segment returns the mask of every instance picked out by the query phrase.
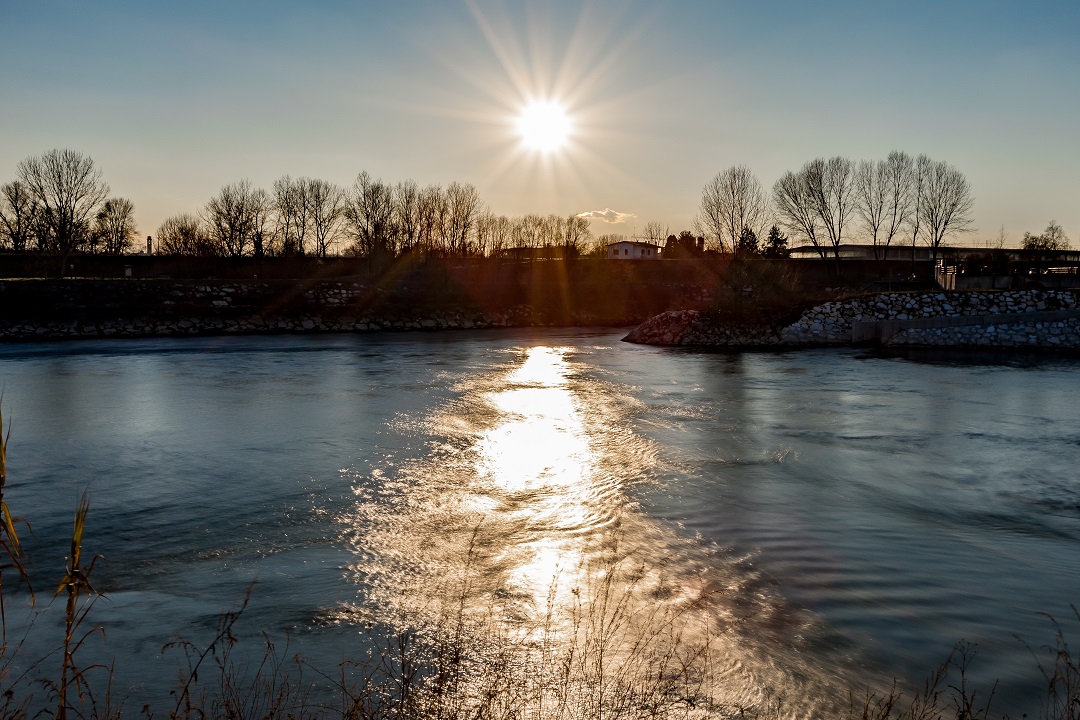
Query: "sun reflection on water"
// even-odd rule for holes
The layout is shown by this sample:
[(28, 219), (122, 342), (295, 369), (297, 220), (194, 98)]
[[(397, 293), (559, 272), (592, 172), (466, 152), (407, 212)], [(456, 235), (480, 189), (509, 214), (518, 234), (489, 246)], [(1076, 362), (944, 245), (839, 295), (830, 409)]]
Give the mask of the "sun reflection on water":
[[(684, 672), (714, 697), (722, 685), (724, 702), (748, 708), (766, 702), (771, 688), (789, 685), (807, 702), (815, 692), (805, 685), (819, 680), (795, 652), (787, 659), (792, 668), (780, 669), (774, 649), (761, 650), (773, 625), (790, 629), (791, 620), (749, 563), (694, 544), (640, 512), (627, 491), (662, 472), (655, 444), (633, 430), (634, 401), (575, 361), (573, 348), (535, 346), (516, 349), (513, 361), (494, 372), (467, 377), (454, 388), (460, 396), (424, 421), (430, 452), (356, 482), (356, 515), (342, 519), (357, 558), (352, 573), (367, 595), (366, 606), (384, 609), (393, 618), (426, 617), (437, 626), (446, 622), (448, 608), (472, 619), (485, 641), (513, 642), (530, 664), (602, 653), (609, 667), (632, 685), (655, 677), (655, 659), (694, 652), (696, 666)], [(559, 666), (576, 673), (572, 682), (588, 696), (597, 681), (590, 666)]]
[(533, 536), (506, 554), (516, 556), (504, 590), (518, 597), (527, 596), (536, 605), (546, 600), (556, 579), (569, 580), (568, 575), (580, 565), (582, 536), (610, 522), (616, 515), (622, 500), (618, 484), (610, 476), (601, 482), (598, 475), (599, 454), (591, 445), (583, 413), (569, 386), (569, 348), (532, 347), (526, 351), (524, 362), (507, 376), (505, 386), (486, 395), (486, 399), (499, 413), (497, 422), (481, 433), (476, 442), (478, 476), (501, 501), (501, 511), (509, 513), (508, 521), (533, 529)]

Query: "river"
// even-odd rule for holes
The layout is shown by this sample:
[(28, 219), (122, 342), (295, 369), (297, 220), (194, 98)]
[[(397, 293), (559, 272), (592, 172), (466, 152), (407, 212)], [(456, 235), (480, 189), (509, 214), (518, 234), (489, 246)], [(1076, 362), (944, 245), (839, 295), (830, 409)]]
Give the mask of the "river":
[(62, 575), (74, 504), (89, 491), (85, 552), (100, 555), (90, 580), (101, 594), (86, 624), (104, 627), (80, 651), (83, 662), (113, 662), (117, 688), (130, 708), (167, 704), (182, 654), (161, 647), (181, 637), (205, 648), (222, 613), (251, 595), (236, 632), (257, 657), (261, 631), (326, 669), (368, 650), (371, 625), (445, 620), (448, 605), (498, 642), (586, 643), (599, 611), (618, 629), (615, 654), (642, 635), (668, 638), (619, 672), (647, 674), (650, 663), (675, 657), (674, 645), (707, 649), (708, 667), (694, 675), (694, 691), (709, 695), (718, 707), (762, 712), (778, 703), (795, 718), (831, 714), (850, 690), (916, 686), (963, 640), (976, 652), (969, 676), (985, 698), (996, 679), (992, 711), (1037, 714), (1043, 682), (1031, 653), (1055, 638), (1049, 613), (1077, 635), (1071, 604), (1080, 599), (1080, 360), (1065, 357), (919, 355), (886, 357), (855, 349), (712, 353), (621, 344), (622, 330), (548, 330), (367, 335), (244, 337), (43, 343), (0, 346), (3, 416), (10, 426), (7, 503), (33, 530), (22, 534), (37, 600), (32, 612), (25, 591), (8, 596), (9, 635), (33, 622), (22, 656), (41, 655), (56, 644), (60, 607), (45, 608)]

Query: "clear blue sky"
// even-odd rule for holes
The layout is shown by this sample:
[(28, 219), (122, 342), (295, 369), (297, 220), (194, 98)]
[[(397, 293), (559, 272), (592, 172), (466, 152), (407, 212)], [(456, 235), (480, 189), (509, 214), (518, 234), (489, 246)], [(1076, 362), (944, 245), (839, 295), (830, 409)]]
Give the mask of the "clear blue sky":
[[(133, 199), (141, 232), (151, 235), (168, 215), (199, 209), (222, 185), (245, 177), (266, 188), (281, 175), (320, 177), (347, 186), (361, 169), (390, 182), (411, 178), (420, 184), (471, 181), (496, 214), (573, 213), (609, 208), (630, 215), (622, 225), (593, 224), (593, 232), (632, 232), (648, 221), (662, 221), (674, 231), (689, 227), (706, 180), (732, 164), (747, 164), (768, 189), (779, 175), (821, 155), (879, 159), (895, 148), (950, 162), (966, 174), (974, 190), (977, 232), (961, 242), (989, 240), (1003, 224), (1012, 244), (1056, 218), (1075, 245), (1080, 241), (1080, 1), (743, 2), (476, 2), (404, 0), (393, 2), (72, 2), (0, 0), (0, 183), (13, 179), (18, 161), (52, 148), (69, 147), (93, 156), (116, 195)], [(567, 105), (576, 127), (570, 146), (549, 157), (523, 151), (512, 120), (529, 97), (551, 97)]]

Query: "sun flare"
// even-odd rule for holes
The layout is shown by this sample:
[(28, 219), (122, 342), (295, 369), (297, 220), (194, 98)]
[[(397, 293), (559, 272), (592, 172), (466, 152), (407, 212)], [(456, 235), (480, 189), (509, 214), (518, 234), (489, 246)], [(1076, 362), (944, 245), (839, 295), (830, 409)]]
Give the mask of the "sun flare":
[(565, 108), (558, 103), (550, 101), (533, 101), (523, 108), (517, 119), (517, 128), (525, 146), (533, 150), (547, 153), (562, 149), (567, 143), (572, 132), (571, 122)]

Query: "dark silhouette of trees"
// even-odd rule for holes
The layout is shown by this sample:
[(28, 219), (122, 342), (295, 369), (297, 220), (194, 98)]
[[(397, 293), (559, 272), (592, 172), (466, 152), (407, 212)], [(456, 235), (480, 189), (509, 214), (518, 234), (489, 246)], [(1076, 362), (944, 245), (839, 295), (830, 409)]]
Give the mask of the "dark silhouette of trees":
[(1070, 243), (1062, 228), (1055, 220), (1051, 220), (1047, 227), (1041, 235), (1035, 235), (1025, 232), (1021, 245), (1024, 250), (1058, 251), (1070, 250)]
[(269, 195), (264, 190), (252, 188), (250, 181), (246, 179), (223, 187), (220, 192), (206, 204), (206, 223), (209, 237), (218, 254), (230, 257), (239, 257), (250, 254), (262, 254), (267, 233), (267, 227), (272, 205)]
[(412, 180), (407, 180), (396, 184), (393, 193), (393, 221), (398, 237), (398, 246), (401, 251), (410, 251), (417, 247), (419, 241), (420, 231), (419, 203), (420, 199), (420, 190), (416, 182)]
[(268, 252), (267, 245), (267, 240), (273, 237), (272, 232), (269, 227), (273, 209), (273, 201), (270, 195), (264, 190), (260, 188), (253, 191), (250, 196), (248, 205), (251, 231), (252, 255), (256, 257), (262, 257)]
[(382, 181), (373, 179), (367, 171), (362, 171), (358, 176), (346, 201), (343, 214), (350, 234), (354, 242), (350, 250), (351, 254), (367, 257), (379, 256), (383, 257), (396, 255), (397, 250), (393, 228), (393, 200), (391, 187)]
[(417, 243), (421, 253), (430, 253), (435, 252), (440, 248), (447, 211), (445, 198), (439, 185), (429, 185), (420, 190), (417, 201), (418, 235)]
[(911, 204), (911, 211), (908, 226), (912, 239), (912, 262), (914, 267), (916, 245), (921, 234), (926, 200), (926, 179), (932, 162), (926, 154), (921, 154), (913, 161), (911, 180), (912, 185)]
[(446, 188), (447, 217), (445, 250), (448, 255), (462, 257), (477, 254), (471, 241), (477, 218), (482, 209), (482, 205), (478, 191), (472, 184), (453, 182)]
[(337, 240), (345, 208), (345, 194), (342, 189), (325, 180), (308, 178), (292, 178), (286, 175), (274, 182), (273, 190), (273, 209), (276, 221), (274, 229), (275, 246), (285, 256), (304, 255), (311, 252), (320, 257), (326, 257)]
[(890, 245), (910, 218), (913, 206), (913, 160), (906, 153), (894, 151), (884, 160), (859, 162), (855, 176), (855, 208), (864, 223), (874, 249), (876, 259), (886, 256)]
[(756, 234), (750, 227), (744, 227), (739, 237), (736, 247), (736, 254), (741, 256), (754, 255), (759, 254), (759, 242)]
[(275, 241), (284, 256), (305, 255), (309, 215), (302, 178), (295, 180), (286, 174), (274, 182), (272, 191), (274, 208), (276, 216)]
[(91, 158), (69, 149), (53, 149), (39, 156), (27, 158), (17, 165), (18, 179), (29, 191), (41, 211), (38, 220), (39, 243), (42, 249), (59, 257), (62, 276), (69, 255), (88, 241), (91, 231), (91, 223), (98, 208), (108, 195), (109, 189)]
[(749, 228), (757, 234), (762, 231), (768, 216), (768, 202), (765, 192), (753, 172), (746, 166), (741, 165), (731, 167), (717, 174), (703, 189), (700, 205), (699, 221), (705, 234), (716, 241), (718, 248), (721, 252), (730, 252), (735, 249), (743, 228)]
[(843, 239), (843, 233), (854, 207), (854, 164), (851, 160), (838, 156), (828, 159), (814, 159), (804, 166), (813, 209), (820, 220), (835, 257), (839, 260), (839, 248)]
[(218, 254), (203, 223), (199, 218), (191, 214), (184, 213), (165, 219), (157, 231), (157, 253), (169, 255), (212, 256)]
[[(411, 179), (391, 185), (362, 171), (348, 190), (320, 179), (283, 177), (274, 183), (272, 195), (244, 180), (223, 187), (197, 215), (181, 214), (164, 221), (158, 235), (159, 253), (230, 256), (307, 255), (327, 256), (342, 250), (351, 255), (392, 258), (403, 252), (451, 257), (501, 256), (513, 253), (525, 257), (573, 257), (588, 252), (602, 254), (605, 244), (625, 238), (613, 235), (592, 238), (587, 217), (534, 214), (512, 217), (495, 214), (486, 208), (475, 185), (459, 182), (421, 187)], [(811, 244), (823, 259), (840, 257), (839, 247), (851, 234), (852, 213), (860, 217), (877, 258), (904, 232), (911, 232), (913, 246), (923, 242), (932, 248), (934, 258), (949, 235), (970, 229), (973, 202), (966, 178), (949, 164), (894, 151), (884, 160), (853, 162), (841, 156), (807, 161), (798, 172), (785, 172), (767, 195), (750, 169), (740, 164), (718, 173), (703, 189), (695, 229), (672, 236), (661, 222), (645, 223), (642, 238), (664, 246), (663, 257), (692, 257), (703, 253), (705, 242), (722, 252), (787, 257), (789, 236)], [(19, 251), (35, 249), (65, 257), (77, 251), (120, 253), (131, 248), (136, 237), (133, 204), (123, 198), (106, 199), (108, 188), (91, 159), (71, 150), (54, 150), (19, 163), (17, 180), (0, 186), (0, 246)], [(1064, 235), (1058, 228), (1039, 236), (1025, 235), (1026, 245), (1056, 249)]]
[(563, 245), (568, 257), (580, 255), (586, 249), (591, 237), (588, 220), (572, 213), (563, 221)]
[(792, 233), (802, 237), (813, 246), (823, 260), (826, 258), (825, 247), (819, 238), (818, 218), (806, 168), (796, 173), (788, 171), (777, 180), (773, 187), (773, 200), (778, 223)]
[(788, 246), (788, 238), (783, 234), (778, 226), (774, 224), (771, 226), (761, 253), (764, 257), (775, 258), (781, 258), (788, 257), (789, 253)]
[(650, 221), (645, 224), (642, 232), (642, 236), (645, 241), (658, 245), (662, 245), (671, 234), (670, 229), (667, 225), (654, 221)]
[(319, 257), (328, 257), (330, 250), (337, 240), (345, 208), (345, 195), (343, 189), (324, 180), (307, 178), (304, 182), (304, 193), (306, 197), (314, 243), (315, 254)]
[(0, 242), (17, 252), (24, 252), (31, 248), (31, 243), (38, 237), (37, 232), (40, 226), (40, 209), (36, 200), (27, 185), (18, 180), (0, 186)]
[(134, 206), (131, 200), (123, 198), (111, 198), (105, 201), (95, 218), (93, 236), (103, 244), (103, 251), (108, 254), (118, 255), (130, 249), (138, 235), (134, 215)]
[(785, 173), (774, 186), (773, 193), (778, 222), (790, 231), (803, 236), (818, 252), (822, 260), (827, 257), (827, 249), (831, 247), (835, 259), (839, 262), (839, 251), (850, 216), (854, 209), (855, 165), (851, 160), (838, 156), (828, 159), (819, 158), (807, 162), (798, 173)]
[(921, 187), (921, 201), (919, 206), (920, 224), (925, 228), (926, 242), (931, 248), (931, 257), (936, 260), (939, 249), (948, 235), (972, 230), (972, 220), (971, 213), (974, 203), (966, 177), (960, 171), (943, 161), (928, 163), (925, 172), (920, 175)]
[(704, 237), (696, 236), (689, 230), (682, 230), (678, 236), (668, 235), (662, 254), (663, 259), (683, 259), (700, 257), (704, 250)]

